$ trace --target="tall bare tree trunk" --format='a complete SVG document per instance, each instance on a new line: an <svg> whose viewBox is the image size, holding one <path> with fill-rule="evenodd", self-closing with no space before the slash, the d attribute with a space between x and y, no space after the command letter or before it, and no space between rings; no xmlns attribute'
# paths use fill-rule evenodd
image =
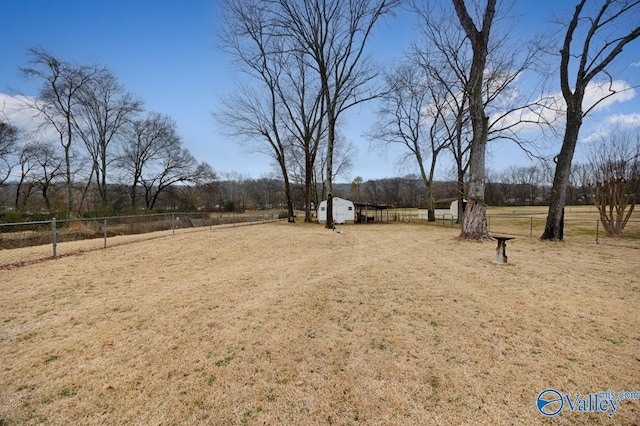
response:
<svg viewBox="0 0 640 426"><path fill-rule="evenodd" d="M308 223L312 221L312 215L311 210L313 178L314 169L313 164L310 160L309 156L306 156L305 163L305 217L304 222Z"/></svg>
<svg viewBox="0 0 640 426"><path fill-rule="evenodd" d="M566 103L566 125L562 148L556 159L556 168L545 229L541 240L563 241L563 213L566 201L572 162L583 118L600 102L617 93L610 84L609 92L584 111L582 105L587 86L600 74L605 74L612 84L612 78L605 68L623 51L624 46L640 36L640 25L629 29L624 20L632 16L637 17L640 10L640 2L636 1L631 2L606 0L601 2L599 7L595 1L587 5L587 0L580 0L576 6L572 19L568 24L561 52L561 60L559 69L561 90ZM571 83L569 74L575 72L575 81Z"/></svg>
<svg viewBox="0 0 640 426"><path fill-rule="evenodd" d="M458 218L457 223L461 223L464 214L466 209L465 206L465 189L464 178L465 174L464 170L462 166L458 165L457 178L456 187L457 185L458 207Z"/></svg>
<svg viewBox="0 0 640 426"><path fill-rule="evenodd" d="M470 155L468 191L467 198L468 204L462 222L462 227L460 238L467 240L489 240L484 199L485 179L485 156L488 133L488 118L484 112L483 91L484 73L485 69L491 28L496 10L496 0L487 0L481 28L478 30L467 10L464 0L453 0L454 7L462 26L470 40L473 52L472 64L468 84L466 88L469 98L469 109L473 132Z"/></svg>
<svg viewBox="0 0 640 426"><path fill-rule="evenodd" d="M285 196L287 200L288 222L293 224L295 221L295 216L294 209L291 192L291 187L289 179L287 173L283 172L285 188Z"/></svg>
<svg viewBox="0 0 640 426"><path fill-rule="evenodd" d="M333 191L332 187L333 169L333 158L335 142L335 130L336 124L331 115L327 116L329 121L328 126L328 135L327 158L326 170L327 190L328 193L327 198L327 204L326 221L325 228L330 229L334 227L333 209Z"/></svg>
<svg viewBox="0 0 640 426"><path fill-rule="evenodd" d="M553 184L550 195L550 200L548 214L544 232L541 239L555 241L563 241L564 214L564 210L571 171L571 164L578 138L582 119L582 111L581 109L576 112L574 108L568 108L566 126L562 148L559 154L555 159L556 163L556 169ZM580 98L580 103L582 102L582 98Z"/></svg>
<svg viewBox="0 0 640 426"><path fill-rule="evenodd" d="M432 158L429 176L427 176L420 152L416 150L416 159L418 163L422 180L425 186L425 190L427 202L428 219L429 223L435 221L435 215L434 200L432 186L433 179L435 171L436 155L434 154Z"/></svg>
<svg viewBox="0 0 640 426"><path fill-rule="evenodd" d="M487 140L488 124L488 118L482 113L482 120L474 119L473 112L471 118L474 131L469 161L469 174L466 211L462 217L460 238L467 240L489 240L488 228L486 217L486 206L484 202L485 182L485 156ZM477 125L480 129L475 129Z"/></svg>
<svg viewBox="0 0 640 426"><path fill-rule="evenodd" d="M70 143L66 145L63 144L65 156L65 166L66 168L65 173L67 192L67 209L66 213L68 218L72 216L74 200L73 197L73 182L71 170L70 147Z"/></svg>

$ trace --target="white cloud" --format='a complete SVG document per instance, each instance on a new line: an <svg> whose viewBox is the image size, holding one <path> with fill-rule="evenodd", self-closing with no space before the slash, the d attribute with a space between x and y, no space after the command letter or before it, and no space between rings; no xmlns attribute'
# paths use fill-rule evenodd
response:
<svg viewBox="0 0 640 426"><path fill-rule="evenodd" d="M605 112L616 103L623 103L632 100L636 95L636 90L626 82L617 80L610 83L606 82L596 83L589 85L585 93L585 98L583 104L583 110L587 112L587 108L594 107L590 113L601 112ZM640 113L623 114L619 113L615 113L605 116L599 115L598 124L591 127L586 127L583 136L579 141L583 143L591 143L602 139L606 137L610 134L613 128L622 127L633 127L640 126ZM597 105L598 100L602 100Z"/></svg>
<svg viewBox="0 0 640 426"><path fill-rule="evenodd" d="M611 116L607 119L613 124L619 125L624 128L631 128L640 127L640 113L633 113L629 114L617 114Z"/></svg>
<svg viewBox="0 0 640 426"><path fill-rule="evenodd" d="M588 144L599 141L606 137L610 132L610 127L600 125L593 128L589 130L588 134L580 139L580 143ZM586 133L588 132L583 132Z"/></svg>
<svg viewBox="0 0 640 426"><path fill-rule="evenodd" d="M0 119L8 122L17 128L25 138L37 137L39 139L45 139L52 138L56 136L55 130L45 124L42 118L38 116L37 111L32 107L38 102L36 98L19 95L9 95L4 93L0 93Z"/></svg>
<svg viewBox="0 0 640 426"><path fill-rule="evenodd" d="M619 80L611 82L606 82L590 83L585 91L583 103L583 112L593 108L592 112L599 111L607 108L617 102L620 103L628 101L634 98L636 94L635 89L626 82Z"/></svg>
<svg viewBox="0 0 640 426"><path fill-rule="evenodd" d="M566 104L561 92L554 92L546 95L537 100L533 106L525 110L513 112L497 121L498 113L493 116L494 127L500 127L504 128L515 125L513 131L537 131L539 128L537 123L551 123L555 126L563 126L565 121ZM587 86L583 102L583 111L589 111L589 115L606 110L615 104L627 102L635 98L636 92L634 88L624 81L617 80L612 82L604 82L592 83ZM633 116L618 115L618 122L622 123L624 119L629 122L640 118ZM611 121L610 125L615 124Z"/></svg>
<svg viewBox="0 0 640 426"><path fill-rule="evenodd" d="M496 129L500 128L504 129L509 128L518 132L539 131L539 125L546 123L554 123L557 125L562 122L564 118L565 104L560 92L542 97L536 100L527 108L511 112L505 116L500 117L504 112L499 112L493 115L490 121L492 127Z"/></svg>
<svg viewBox="0 0 640 426"><path fill-rule="evenodd" d="M34 100L35 99L23 96L13 96L2 93L0 93L0 118L7 121L14 126L24 131L36 130L37 125L37 121L33 110L28 108L28 104L33 104Z"/></svg>
<svg viewBox="0 0 640 426"><path fill-rule="evenodd" d="M603 139L610 135L613 129L626 129L640 127L640 113L632 113L630 114L616 114L608 116L598 125L589 129L589 134L582 138L581 138L580 142L585 143L592 143Z"/></svg>
<svg viewBox="0 0 640 426"><path fill-rule="evenodd" d="M640 61L636 62L633 62L629 65L632 67L640 67Z"/></svg>

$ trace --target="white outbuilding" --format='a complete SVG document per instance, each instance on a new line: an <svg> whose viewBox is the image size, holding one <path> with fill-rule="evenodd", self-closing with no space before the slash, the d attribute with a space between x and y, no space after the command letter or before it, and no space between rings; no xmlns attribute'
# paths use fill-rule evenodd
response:
<svg viewBox="0 0 640 426"><path fill-rule="evenodd" d="M355 211L353 202L337 197L333 197L333 215L334 223L339 224L350 223L354 223L355 217ZM325 223L327 215L327 201L325 200L321 202L317 211L317 215L319 223Z"/></svg>
<svg viewBox="0 0 640 426"><path fill-rule="evenodd" d="M458 220L458 202L459 202L457 198L450 198L448 199L438 200L434 202L434 214L437 219L449 219ZM428 219L428 208L426 204L420 206L418 210L418 215L419 219ZM466 199L463 202L463 212L466 205Z"/></svg>

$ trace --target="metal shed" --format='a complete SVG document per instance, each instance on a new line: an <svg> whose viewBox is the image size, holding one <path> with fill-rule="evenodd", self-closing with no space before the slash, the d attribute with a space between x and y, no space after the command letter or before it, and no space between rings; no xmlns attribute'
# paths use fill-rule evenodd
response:
<svg viewBox="0 0 640 426"><path fill-rule="evenodd" d="M354 223L355 219L355 210L354 203L348 200L337 197L333 197L333 219L335 224ZM327 215L326 209L327 201L323 199L317 211L317 215L319 223L325 223Z"/></svg>

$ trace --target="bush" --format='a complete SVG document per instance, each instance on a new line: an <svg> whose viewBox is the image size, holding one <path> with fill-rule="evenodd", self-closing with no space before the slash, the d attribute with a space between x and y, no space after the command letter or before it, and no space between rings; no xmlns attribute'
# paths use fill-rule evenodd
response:
<svg viewBox="0 0 640 426"><path fill-rule="evenodd" d="M12 210L7 210L4 214L0 215L0 223L14 223L25 222L29 220L28 216L23 212L16 210L10 209Z"/></svg>
<svg viewBox="0 0 640 426"><path fill-rule="evenodd" d="M29 213L19 210L13 210L13 209L5 212L4 214L0 215L0 223L16 223L27 222L48 221L55 217L55 213Z"/></svg>

